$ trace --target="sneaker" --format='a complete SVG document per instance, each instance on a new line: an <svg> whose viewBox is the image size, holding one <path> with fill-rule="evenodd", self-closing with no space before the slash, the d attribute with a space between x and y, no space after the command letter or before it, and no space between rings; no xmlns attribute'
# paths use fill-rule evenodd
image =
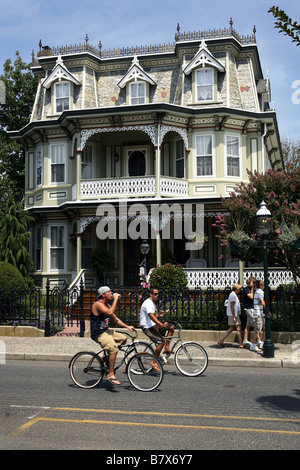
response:
<svg viewBox="0 0 300 470"><path fill-rule="evenodd" d="M257 346L259 349L263 349L264 342L263 341L259 341L257 344Z"/></svg>
<svg viewBox="0 0 300 470"><path fill-rule="evenodd" d="M246 340L247 341L243 341L243 345L246 347L250 347L252 343L250 341Z"/></svg>
<svg viewBox="0 0 300 470"><path fill-rule="evenodd" d="M255 351L255 352L259 351L259 349L255 344L251 344L250 349L250 351Z"/></svg>

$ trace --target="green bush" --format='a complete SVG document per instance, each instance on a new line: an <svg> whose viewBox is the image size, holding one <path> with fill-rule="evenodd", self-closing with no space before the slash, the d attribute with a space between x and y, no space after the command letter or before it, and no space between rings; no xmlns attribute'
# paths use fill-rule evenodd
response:
<svg viewBox="0 0 300 470"><path fill-rule="evenodd" d="M7 290L12 289L17 289L21 288L26 287L26 282L19 270L10 264L6 262L0 262L0 289L4 289L3 288Z"/></svg>
<svg viewBox="0 0 300 470"><path fill-rule="evenodd" d="M183 266L175 265L168 263L154 268L153 269L149 278L150 287L161 289L163 289L167 292L173 291L180 292L187 286L187 280L186 275L182 267Z"/></svg>

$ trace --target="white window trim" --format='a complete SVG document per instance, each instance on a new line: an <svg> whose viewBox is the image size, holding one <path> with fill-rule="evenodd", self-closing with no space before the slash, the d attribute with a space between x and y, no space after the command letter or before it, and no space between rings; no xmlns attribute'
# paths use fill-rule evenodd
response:
<svg viewBox="0 0 300 470"><path fill-rule="evenodd" d="M174 166L173 173L176 178L181 179L185 179L186 177L186 161L185 148L184 143L182 139L179 138L174 140ZM177 177L176 174L176 164L177 160L180 160L183 159L184 165L184 175L181 177ZM183 156L182 158L177 159L177 142L178 142L180 141L182 142Z"/></svg>
<svg viewBox="0 0 300 470"><path fill-rule="evenodd" d="M43 227L39 225L35 227L35 238L34 257L34 267L35 271L41 272L43 269ZM40 269L37 268L37 250L40 250ZM40 230L41 240L40 239L41 245L39 249L37 245L38 237L38 230Z"/></svg>
<svg viewBox="0 0 300 470"><path fill-rule="evenodd" d="M195 135L194 147L195 151L194 166L194 178L199 180L202 179L210 179L215 178L216 172L215 151L215 135L212 133L199 133ZM203 155L198 155L197 152L197 137L201 137L202 136L211 136L212 140L212 174L210 175L197 175L197 157Z"/></svg>
<svg viewBox="0 0 300 470"><path fill-rule="evenodd" d="M69 103L68 110L72 109L71 108L71 99L72 89L71 84L70 82L65 80L66 81L59 81L55 83L54 84L54 114L60 114L65 111L57 111L57 99L69 98ZM69 95L64 97L57 97L57 85L68 84L69 88Z"/></svg>
<svg viewBox="0 0 300 470"><path fill-rule="evenodd" d="M224 135L224 140L225 154L224 165L225 163L224 173L227 179L241 180L242 178L242 168L241 147L241 140L240 135L233 133L227 133L225 134ZM239 176L236 176L228 175L228 171L227 166L228 168L227 161L228 157L234 157L239 159ZM227 137L236 137L238 140L238 144L239 154L238 156L228 155L227 150Z"/></svg>
<svg viewBox="0 0 300 470"><path fill-rule="evenodd" d="M216 101L215 91L216 81L216 76L214 68L210 67L206 67L202 68L197 68L195 71L195 102L198 103L212 102ZM212 89L212 98L203 100L198 99L198 87L197 78L198 72L204 71L207 70L212 70L213 82L211 85Z"/></svg>
<svg viewBox="0 0 300 470"><path fill-rule="evenodd" d="M147 103L147 85L145 81L138 80L136 81L132 81L128 84L129 86L129 104L133 106L136 105L142 105ZM132 103L132 99L140 98L142 97L132 97L132 85L137 85L139 84L143 84L144 86L144 94L143 99L144 97L144 102L142 103Z"/></svg>
<svg viewBox="0 0 300 470"><path fill-rule="evenodd" d="M67 225L64 223L54 223L48 226L48 260L49 272L65 272L67 269L67 247L68 249L67 240ZM54 227L63 227L64 229L63 241L63 245L62 249L64 250L64 267L59 269L57 268L51 268L51 248L55 249L55 247L51 247L51 229Z"/></svg>
<svg viewBox="0 0 300 470"><path fill-rule="evenodd" d="M68 168L66 154L67 156L67 145L66 143L58 142L52 142L50 145L49 152L50 150L49 157L49 166L50 164L49 171L49 184L52 185L65 185L68 180ZM60 182L52 182L52 148L55 146L59 146L63 146L64 149L63 152L64 176L64 181Z"/></svg>

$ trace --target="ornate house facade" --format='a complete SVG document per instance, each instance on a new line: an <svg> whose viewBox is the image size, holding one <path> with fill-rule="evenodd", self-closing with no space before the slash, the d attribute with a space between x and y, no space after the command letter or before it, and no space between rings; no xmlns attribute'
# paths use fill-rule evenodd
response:
<svg viewBox="0 0 300 470"><path fill-rule="evenodd" d="M160 264L165 252L173 253L175 260L188 268L201 267L205 271L225 268L225 259L221 260L222 249L218 244L212 225L215 215L221 211L220 199L230 194L238 183L248 181L247 170L263 172L269 168L281 171L283 167L275 110L270 109L270 82L263 75L254 34L246 37L236 34L231 25L228 29L207 32L181 33L178 26L174 44L106 51L90 47L87 37L83 45L57 49L41 46L32 68L39 81L31 118L27 126L10 134L22 143L26 151L26 177L25 200L26 209L35 217L30 248L35 263L34 274L36 284L44 287L47 279L53 284L74 282L84 273L86 286L96 286L99 279L89 263L94 249L106 250L114 255L114 267L104 276L111 286L137 284L139 267L142 260L140 240L120 235L120 227L135 221L142 208L151 208L165 204L180 210L188 203L195 221L196 204L204 206L204 232L208 240L201 250L187 252L185 238L174 237L176 221L175 209L170 220L170 237L161 237L162 226L154 227L148 213L140 237L149 239L151 260ZM105 220L107 232L111 222L115 236L100 237L99 231ZM198 277L192 284L206 284L207 280Z"/></svg>

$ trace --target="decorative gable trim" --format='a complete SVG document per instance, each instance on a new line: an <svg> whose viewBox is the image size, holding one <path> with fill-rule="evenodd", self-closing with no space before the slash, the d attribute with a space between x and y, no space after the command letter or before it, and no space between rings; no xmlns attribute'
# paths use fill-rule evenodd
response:
<svg viewBox="0 0 300 470"><path fill-rule="evenodd" d="M135 56L130 67L127 72L121 80L117 84L120 88L124 88L129 81L136 81L138 80L145 81L152 85L155 85L156 83L144 70L139 63L137 56Z"/></svg>
<svg viewBox="0 0 300 470"><path fill-rule="evenodd" d="M51 86L54 81L62 81L62 80L71 82L75 84L76 85L80 85L80 82L71 74L63 63L61 56L59 56L56 62L56 64L50 75L42 81L42 86L47 89Z"/></svg>
<svg viewBox="0 0 300 470"><path fill-rule="evenodd" d="M195 68L204 67L213 67L221 72L225 72L224 66L216 59L213 56L209 51L206 44L204 40L202 40L198 50L191 62L184 67L183 71L185 75L189 75Z"/></svg>

